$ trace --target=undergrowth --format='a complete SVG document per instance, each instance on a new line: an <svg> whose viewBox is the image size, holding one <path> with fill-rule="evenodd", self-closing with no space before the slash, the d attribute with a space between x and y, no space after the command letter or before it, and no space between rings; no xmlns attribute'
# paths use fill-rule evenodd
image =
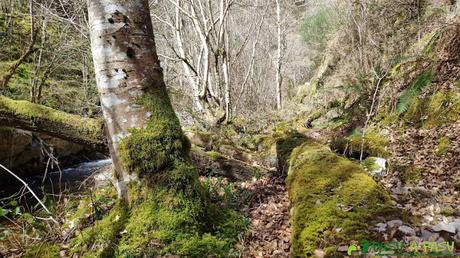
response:
<svg viewBox="0 0 460 258"><path fill-rule="evenodd" d="M397 114L400 115L404 114L408 109L413 100L419 95L422 90L429 86L433 79L433 72L431 71L427 71L425 72L415 79L409 87L403 91L399 99L396 109Z"/></svg>

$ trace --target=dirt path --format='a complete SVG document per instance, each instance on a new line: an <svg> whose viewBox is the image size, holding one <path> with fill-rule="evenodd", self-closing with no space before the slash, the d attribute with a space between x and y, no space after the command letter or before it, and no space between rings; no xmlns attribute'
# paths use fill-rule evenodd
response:
<svg viewBox="0 0 460 258"><path fill-rule="evenodd" d="M245 212L251 220L248 233L243 240L244 250L243 257L289 257L290 243L290 237L291 233L289 225L289 201L283 178L263 178L255 181L242 183L241 187L251 191L253 193L247 206L243 208Z"/></svg>

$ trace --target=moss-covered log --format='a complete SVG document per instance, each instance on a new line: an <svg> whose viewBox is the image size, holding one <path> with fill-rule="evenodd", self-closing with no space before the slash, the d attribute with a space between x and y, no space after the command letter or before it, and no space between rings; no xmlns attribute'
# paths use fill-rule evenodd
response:
<svg viewBox="0 0 460 258"><path fill-rule="evenodd" d="M313 255L316 249L322 249L327 253L327 257L343 257L336 252L338 246L351 244L351 241L360 241L364 239L372 240L373 236L368 230L371 223L375 222L379 216L387 216L397 212L391 207L389 195L382 189L356 164L333 153L326 147L307 140L304 144L294 149L290 157L289 169L287 181L289 194L292 206L291 214L292 218L292 257L309 257Z"/></svg>
<svg viewBox="0 0 460 258"><path fill-rule="evenodd" d="M106 152L107 148L102 121L98 119L86 118L76 115L70 114L41 105L36 104L26 101L13 100L0 95L0 126L5 126L43 133L73 142L94 148L98 150Z"/></svg>

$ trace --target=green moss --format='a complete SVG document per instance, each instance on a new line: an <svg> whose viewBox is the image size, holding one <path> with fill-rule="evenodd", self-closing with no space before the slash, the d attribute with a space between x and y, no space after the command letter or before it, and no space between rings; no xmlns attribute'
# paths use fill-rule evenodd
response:
<svg viewBox="0 0 460 258"><path fill-rule="evenodd" d="M385 126L389 126L394 124L399 121L399 117L395 112L391 112L389 107L387 107L383 110L378 112L375 117L375 121L378 121L380 125Z"/></svg>
<svg viewBox="0 0 460 258"><path fill-rule="evenodd" d="M452 144L451 140L447 137L442 137L439 141L436 151L436 154L439 156L443 156L447 154L447 153L451 148Z"/></svg>
<svg viewBox="0 0 460 258"><path fill-rule="evenodd" d="M42 243L31 246L28 249L23 256L23 257L28 258L34 258L38 257L43 258L56 258L60 257L59 253L61 249L58 245L54 244L45 243Z"/></svg>
<svg viewBox="0 0 460 258"><path fill-rule="evenodd" d="M374 171L379 168L378 164L376 164L375 159L374 157L368 157L363 161L361 162L361 166L363 167L365 171L370 172L370 171Z"/></svg>
<svg viewBox="0 0 460 258"><path fill-rule="evenodd" d="M404 116L404 119L415 126L427 129L431 129L447 123L451 123L457 121L460 117L460 95L453 91L446 92L438 91L430 96L419 98L412 102Z"/></svg>
<svg viewBox="0 0 460 258"><path fill-rule="evenodd" d="M131 212L124 229L125 233L121 239L117 251L118 256L153 256L169 254L192 257L208 256L217 257L227 257L229 251L239 235L247 225L239 214L227 209L214 210L207 202L207 194L199 182L194 168L186 164L174 164L174 171L167 171L168 177L157 177L151 189L146 190L135 186L130 189L132 206Z"/></svg>
<svg viewBox="0 0 460 258"><path fill-rule="evenodd" d="M67 221L64 226L64 228L74 227L78 227L83 221L87 219L88 215L91 214L91 202L90 198L86 198L82 200L81 199L75 210L71 210L72 214L66 221Z"/></svg>
<svg viewBox="0 0 460 258"><path fill-rule="evenodd" d="M403 183L407 185L410 185L417 181L420 177L422 172L421 169L411 165L412 166L407 166L399 167L400 173L400 178Z"/></svg>
<svg viewBox="0 0 460 258"><path fill-rule="evenodd" d="M98 120L99 119L84 118L80 116L67 113L44 106L25 101L13 100L3 96L0 96L0 116L3 114L9 117L13 116L14 117L21 118L25 120L29 120L37 126L42 124L46 126L45 120L53 123L53 126L63 131L67 129L75 130L74 134L79 134L79 137L84 138L84 136L95 141L102 141L103 131L102 121Z"/></svg>
<svg viewBox="0 0 460 258"><path fill-rule="evenodd" d="M395 212L390 205L390 198L359 166L348 160L333 153L328 148L309 141L293 150L290 159L289 174L287 180L288 191L292 207L291 215L292 231L292 242L291 257L310 257L316 249L320 248L326 251L328 257L337 257L336 248L340 245L347 245L353 240L370 239L374 238L368 230L370 223L379 216L390 215ZM336 233L335 228L342 228L340 232Z"/></svg>
<svg viewBox="0 0 460 258"><path fill-rule="evenodd" d="M453 208L447 207L442 207L440 211L440 214L446 216L453 216L455 214L455 210L451 209Z"/></svg>
<svg viewBox="0 0 460 258"><path fill-rule="evenodd" d="M222 157L222 154L219 153L215 151L209 151L205 153L213 160L214 161L215 161Z"/></svg>
<svg viewBox="0 0 460 258"><path fill-rule="evenodd" d="M378 128L374 127L368 128L364 137L362 135L362 131L358 130L353 131L350 135L345 137L336 139L332 141L331 146L337 152L345 154L350 157L359 158L363 146L363 150L364 156L387 157L389 154L387 147L389 143L389 138L381 134Z"/></svg>
<svg viewBox="0 0 460 258"><path fill-rule="evenodd" d="M175 160L187 158L189 154L190 147L190 143L183 133L178 119L172 107L165 90L160 89L156 90L151 89L145 93L143 97L138 100L138 104L143 106L152 114L145 129L133 129L130 136L123 139L120 144L119 149L120 157L125 169L131 173L142 175L158 172L172 166Z"/></svg>
<svg viewBox="0 0 460 258"><path fill-rule="evenodd" d="M109 257L113 254L118 242L119 233L122 231L128 214L127 206L122 202L118 202L112 209L108 215L95 223L95 225L86 229L72 241L72 246L71 253L82 255L85 257Z"/></svg>

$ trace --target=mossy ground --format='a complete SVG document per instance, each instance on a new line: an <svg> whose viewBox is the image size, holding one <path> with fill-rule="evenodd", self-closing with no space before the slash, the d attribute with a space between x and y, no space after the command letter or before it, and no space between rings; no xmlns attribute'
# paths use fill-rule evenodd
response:
<svg viewBox="0 0 460 258"><path fill-rule="evenodd" d="M448 152L452 147L452 141L447 137L441 137L439 140L438 145L436 149L436 154L441 157L447 154Z"/></svg>
<svg viewBox="0 0 460 258"><path fill-rule="evenodd" d="M405 166L399 167L400 174L400 178L403 183L407 185L411 185L419 179L420 179L422 171L421 169L415 166L411 165L407 166Z"/></svg>
<svg viewBox="0 0 460 258"><path fill-rule="evenodd" d="M460 116L460 95L454 91L442 92L444 91L439 91L430 95L416 98L410 105L406 113L404 114L403 119L412 125L418 128L431 129L439 126L457 121Z"/></svg>
<svg viewBox="0 0 460 258"><path fill-rule="evenodd" d="M57 258L61 256L59 256L60 246L55 244L41 243L33 246L29 248L29 249L23 256L23 257L28 258L34 258L38 257L43 258Z"/></svg>
<svg viewBox="0 0 460 258"><path fill-rule="evenodd" d="M119 202L107 213L92 225L81 231L72 241L71 245L73 254L85 257L152 257L170 254L191 257L230 257L237 254L233 253L232 248L248 225L248 221L240 214L226 206L221 206L217 209L203 199L208 197L210 193L201 186L200 182L191 180L189 186L181 186L184 190L174 189L179 186L168 181L145 182L141 184L137 183L130 186L130 204ZM168 171L179 181L192 179L196 173L193 167L183 167L177 164L176 171Z"/></svg>
<svg viewBox="0 0 460 258"><path fill-rule="evenodd" d="M295 148L290 156L289 171L287 182L288 190L292 206L291 215L293 235L291 253L292 257L310 257L316 249L323 249L329 257L335 257L337 245L349 245L351 241L358 241L373 238L368 230L369 224L380 216L388 216L395 212L391 207L389 195L384 191L356 164L335 154L328 149L309 140L299 147Z"/></svg>

